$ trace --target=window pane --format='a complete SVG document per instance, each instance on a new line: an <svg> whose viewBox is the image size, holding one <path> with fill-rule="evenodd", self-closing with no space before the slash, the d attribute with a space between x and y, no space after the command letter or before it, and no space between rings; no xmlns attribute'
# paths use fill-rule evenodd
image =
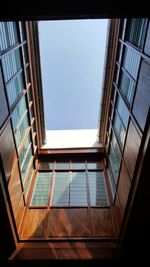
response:
<svg viewBox="0 0 150 267"><path fill-rule="evenodd" d="M4 76L5 82L8 82L20 69L21 71L21 62L20 51L21 50L17 49L15 50L10 53L5 55L2 59L2 65Z"/></svg>
<svg viewBox="0 0 150 267"><path fill-rule="evenodd" d="M114 176L116 184L117 183L119 171L120 166L121 162L121 155L118 144L117 145L117 141L113 133L112 136L110 146L109 157L111 164L112 169Z"/></svg>
<svg viewBox="0 0 150 267"><path fill-rule="evenodd" d="M108 170L108 174L110 186L113 200L114 200L116 192L116 187L115 186L113 177L110 170Z"/></svg>
<svg viewBox="0 0 150 267"><path fill-rule="evenodd" d="M71 166L72 164L72 169L85 169L85 162L72 162L72 163Z"/></svg>
<svg viewBox="0 0 150 267"><path fill-rule="evenodd" d="M15 136L16 143L18 150L24 137L27 129L29 126L28 116L26 103L25 98L26 97L23 97L18 104L12 114L12 120L13 128Z"/></svg>
<svg viewBox="0 0 150 267"><path fill-rule="evenodd" d="M9 107L11 108L14 104L18 98L21 94L24 88L23 76L22 72L16 77L14 78L16 79L11 80L6 86L7 95L8 97Z"/></svg>
<svg viewBox="0 0 150 267"><path fill-rule="evenodd" d="M123 72L122 71L120 75L119 88L126 100L130 106L131 106L133 98L134 90L135 86L134 88L134 84L133 80L132 80Z"/></svg>
<svg viewBox="0 0 150 267"><path fill-rule="evenodd" d="M87 168L90 169L102 169L103 167L102 161L98 161L100 162L87 162Z"/></svg>
<svg viewBox="0 0 150 267"><path fill-rule="evenodd" d="M32 157L32 152L31 145L30 147L27 154L26 158L23 164L23 166L21 170L21 175L23 183L27 174L30 162L30 161Z"/></svg>
<svg viewBox="0 0 150 267"><path fill-rule="evenodd" d="M140 60L140 55L135 51L130 48L125 47L124 51L123 66L131 76L135 79L136 79L138 72Z"/></svg>
<svg viewBox="0 0 150 267"><path fill-rule="evenodd" d="M27 198L29 191L32 180L32 178L34 171L33 173L34 169L32 164L32 167L31 167L29 176L26 186L25 190L24 188L25 201L27 201Z"/></svg>
<svg viewBox="0 0 150 267"><path fill-rule="evenodd" d="M68 207L69 195L69 184L70 180L69 176L69 172L56 172L55 175L54 184L52 200L52 205L57 206L62 206L67 205Z"/></svg>
<svg viewBox="0 0 150 267"><path fill-rule="evenodd" d="M71 178L70 191L70 205L73 206L87 206L87 194L86 177L86 173L84 172L72 172Z"/></svg>
<svg viewBox="0 0 150 267"><path fill-rule="evenodd" d="M19 162L22 169L22 165L26 157L27 152L30 144L31 144L31 140L29 135L28 138L27 138L22 150L20 155L19 158Z"/></svg>
<svg viewBox="0 0 150 267"><path fill-rule="evenodd" d="M54 168L59 169L69 169L69 162L56 162L56 167Z"/></svg>
<svg viewBox="0 0 150 267"><path fill-rule="evenodd" d="M114 121L114 127L119 143L121 147L122 148L123 148L125 137L125 130L123 125L116 111Z"/></svg>
<svg viewBox="0 0 150 267"><path fill-rule="evenodd" d="M135 19L130 19L128 20L127 33L126 40L133 44L134 45L140 48L142 48L144 43L145 33L146 31L147 19L137 18L133 18Z"/></svg>
<svg viewBox="0 0 150 267"><path fill-rule="evenodd" d="M23 97L18 104L12 114L12 120L14 132L18 127L19 123L20 123L21 119L25 113L27 109L25 98L26 97Z"/></svg>
<svg viewBox="0 0 150 267"><path fill-rule="evenodd" d="M50 184L52 179L52 172L39 172L37 178L36 183L33 194L31 202L31 206L47 206L48 204L48 196L50 188Z"/></svg>
<svg viewBox="0 0 150 267"><path fill-rule="evenodd" d="M108 199L106 189L105 183L105 179L104 172L88 172L89 187L90 195L90 200L91 206L107 206L108 204Z"/></svg>
<svg viewBox="0 0 150 267"><path fill-rule="evenodd" d="M15 133L15 138L18 150L22 142L28 127L29 127L28 116L28 114L26 114L23 118L20 124L19 125L19 126L16 132Z"/></svg>
<svg viewBox="0 0 150 267"><path fill-rule="evenodd" d="M7 49L11 46L17 43L18 41L17 27L17 23L15 22L0 22L0 52L1 52Z"/></svg>
<svg viewBox="0 0 150 267"><path fill-rule="evenodd" d="M39 167L40 170L49 169L53 169L54 163L52 162L40 162L40 169Z"/></svg>
<svg viewBox="0 0 150 267"><path fill-rule="evenodd" d="M118 97L116 107L117 107L118 113L119 113L125 127L127 130L127 127L129 119L129 112L127 107L123 100L119 95Z"/></svg>

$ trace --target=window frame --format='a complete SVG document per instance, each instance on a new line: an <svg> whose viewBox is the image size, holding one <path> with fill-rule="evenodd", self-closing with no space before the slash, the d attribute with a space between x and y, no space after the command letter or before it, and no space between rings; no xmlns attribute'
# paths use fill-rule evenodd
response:
<svg viewBox="0 0 150 267"><path fill-rule="evenodd" d="M108 184L106 177L104 165L103 160L99 160L103 162L102 163L101 166L97 169L91 169L93 168L88 169L87 162L93 163L98 162L100 161L96 160L77 160L79 161L73 160L63 161L64 163L69 163L69 168L67 169L61 168L63 169L56 169L56 160L52 161L45 162L53 165L53 168L47 169L49 168L40 168L40 161L39 163L39 167L38 172L46 173L48 172L52 173L52 180L50 184L48 197L49 201L47 206L33 206L31 201L33 196L34 189L36 185L36 179L38 178L35 178L34 185L31 190L32 191L32 195L29 201L29 208L33 209L40 208L88 208L109 208L111 203L111 196L109 195ZM86 185L87 205L70 205L70 183L69 186L69 200L68 205L53 205L52 202L53 194L54 190L54 186L55 174L57 173L61 173L65 172L69 174L67 175L72 175L72 173L85 173L86 183ZM90 202L90 198L89 193L90 195L89 180L88 173L93 173L98 172L102 172L104 173L104 177L105 191L107 199L107 205L92 205ZM72 168L71 162L81 163L85 163L85 169L78 169ZM63 162L60 160L58 160L57 162Z"/></svg>

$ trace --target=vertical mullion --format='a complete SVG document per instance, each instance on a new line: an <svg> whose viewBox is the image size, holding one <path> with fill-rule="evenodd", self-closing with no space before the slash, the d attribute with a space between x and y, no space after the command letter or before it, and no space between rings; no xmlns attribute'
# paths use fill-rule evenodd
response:
<svg viewBox="0 0 150 267"><path fill-rule="evenodd" d="M90 196L89 183L88 174L87 165L87 161L85 161L85 165L86 169L85 168L86 174L86 181L87 193L87 197L88 208L87 210L88 214L87 216L88 220L89 230L92 238L93 235L94 237L93 225L93 221L92 210L90 204Z"/></svg>
<svg viewBox="0 0 150 267"><path fill-rule="evenodd" d="M68 201L68 206L70 206L71 195L71 191L72 177L72 172L73 174L72 169L72 160L70 160L69 165L70 169L69 176L69 188Z"/></svg>
<svg viewBox="0 0 150 267"><path fill-rule="evenodd" d="M70 206L70 200L71 194L71 190L72 176L72 171L69 171L68 178L69 186L68 184L69 189L68 196L68 206Z"/></svg>
<svg viewBox="0 0 150 267"><path fill-rule="evenodd" d="M89 184L88 176L87 165L87 161L85 161L86 171L86 184L87 198L88 208L90 208L90 197Z"/></svg>
<svg viewBox="0 0 150 267"><path fill-rule="evenodd" d="M38 175L38 171L36 169L36 173L33 181L30 187L31 187L30 195L28 197L28 201L27 205L30 206L32 206L32 201L34 194L35 189L36 187Z"/></svg>
<svg viewBox="0 0 150 267"><path fill-rule="evenodd" d="M48 198L48 208L52 206L52 200L54 185L55 177L55 173L53 169L52 173L52 177L49 189Z"/></svg>

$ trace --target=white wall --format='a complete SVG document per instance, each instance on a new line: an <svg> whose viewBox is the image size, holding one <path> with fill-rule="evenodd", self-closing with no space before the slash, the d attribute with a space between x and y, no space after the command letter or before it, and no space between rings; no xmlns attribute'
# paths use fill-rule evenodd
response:
<svg viewBox="0 0 150 267"><path fill-rule="evenodd" d="M46 132L47 138L47 143L41 148L83 148L98 147L102 146L98 143L98 138L97 133L98 135L98 130L96 129L86 129L84 130L58 130L54 131L54 130Z"/></svg>

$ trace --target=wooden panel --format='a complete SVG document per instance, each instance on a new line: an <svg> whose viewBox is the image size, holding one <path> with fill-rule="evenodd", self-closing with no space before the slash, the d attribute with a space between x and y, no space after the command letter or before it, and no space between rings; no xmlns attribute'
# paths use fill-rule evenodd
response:
<svg viewBox="0 0 150 267"><path fill-rule="evenodd" d="M15 218L16 218L16 214L18 209L19 202L22 192L22 190L20 180L20 176L18 166L18 164L16 164L12 173L9 183L8 188L10 196L12 206Z"/></svg>
<svg viewBox="0 0 150 267"><path fill-rule="evenodd" d="M141 141L141 139L137 132L137 131L134 126L131 120L130 122L129 129L128 131L126 143L125 148L124 155L124 159L130 175L131 179L132 179L135 167L138 154Z"/></svg>
<svg viewBox="0 0 150 267"><path fill-rule="evenodd" d="M134 104L133 108L133 112L142 130L144 130L145 125L148 113L150 106L150 65L143 61L141 66L139 78Z"/></svg>
<svg viewBox="0 0 150 267"><path fill-rule="evenodd" d="M8 182L9 177L10 178L13 166L17 158L16 156L16 152L13 138L12 133L10 122L9 122L5 129L0 137L0 151L2 158L4 168L5 172L5 174L6 178Z"/></svg>
<svg viewBox="0 0 150 267"><path fill-rule="evenodd" d="M1 67L0 70L0 128L6 119L8 115L8 109L5 95L4 90L4 86L2 78Z"/></svg>
<svg viewBox="0 0 150 267"><path fill-rule="evenodd" d="M112 236L114 235L112 222L111 217L110 209L94 209L93 207L92 212L93 230L93 235L96 237L105 237Z"/></svg>
<svg viewBox="0 0 150 267"><path fill-rule="evenodd" d="M24 213L25 207L23 199L23 196L22 196L19 203L18 208L16 219L16 222L18 230L19 230L20 224L21 226L21 221Z"/></svg>
<svg viewBox="0 0 150 267"><path fill-rule="evenodd" d="M26 215L23 220L22 228L20 232L20 236L22 239L31 238L65 238L69 237L73 238L86 237L92 238L93 237L114 237L114 232L110 209L93 208L90 213L88 208L65 208L67 209L61 208L54 208L49 210L43 209L29 209L26 213Z"/></svg>
<svg viewBox="0 0 150 267"><path fill-rule="evenodd" d="M119 236L121 224L122 222L122 213L119 200L117 195L116 194L115 204L111 207L111 211L114 230L114 236L117 237Z"/></svg>
<svg viewBox="0 0 150 267"><path fill-rule="evenodd" d="M28 209L26 215L23 220L23 223L22 228L20 232L20 237L28 238L32 238L32 237L36 238L36 237L40 238L44 236L44 224L47 220L46 211L45 209Z"/></svg>
<svg viewBox="0 0 150 267"><path fill-rule="evenodd" d="M148 30L146 40L144 52L149 55L150 55L150 21L149 23Z"/></svg>
<svg viewBox="0 0 150 267"><path fill-rule="evenodd" d="M3 183L3 178L4 180L1 170L1 165L0 167L0 266L2 266L2 259L7 260L7 259L14 250L16 248L15 243L16 245L16 235L12 222L7 196L5 192L4 184ZM1 164L1 160L0 162Z"/></svg>
<svg viewBox="0 0 150 267"><path fill-rule="evenodd" d="M66 259L64 260L75 259L73 260L85 259L89 260L94 259L104 259L108 261L108 260L113 258L117 256L118 249L117 243L113 242L92 242L94 241L88 242L90 241L82 242L60 242L56 241L58 242L30 242L22 243L18 244L18 249L13 253L9 259L12 260L20 260L18 259L32 260L37 259L35 260L54 259L61 260ZM83 265L84 267L84 262ZM86 267L86 262L85 265Z"/></svg>
<svg viewBox="0 0 150 267"><path fill-rule="evenodd" d="M85 236L89 236L88 219L88 209L81 209L77 208L71 209L64 209L60 208L62 209L51 209L49 213L48 226L48 236L50 237L54 236L57 237L81 236L79 237Z"/></svg>
<svg viewBox="0 0 150 267"><path fill-rule="evenodd" d="M128 174L124 163L122 163L120 176L119 181L118 188L117 193L118 191L118 196L119 198L122 211L123 215L125 210L125 209L128 198L130 188L131 184L131 182Z"/></svg>

